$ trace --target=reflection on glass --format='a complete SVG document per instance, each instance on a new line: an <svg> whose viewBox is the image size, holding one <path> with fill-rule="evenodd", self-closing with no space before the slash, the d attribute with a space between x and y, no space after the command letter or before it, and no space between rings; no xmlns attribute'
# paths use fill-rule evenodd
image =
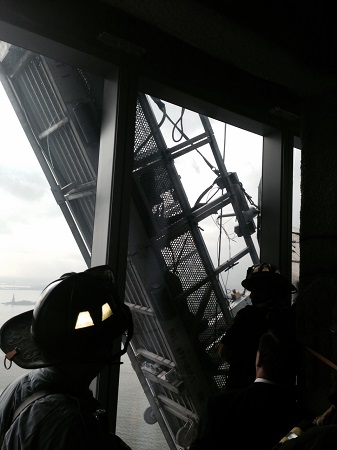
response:
<svg viewBox="0 0 337 450"><path fill-rule="evenodd" d="M292 283L297 286L299 279L300 250L300 246L299 242L300 236L299 237L300 225L300 214L301 196L300 187L301 165L301 150L294 148L293 167L293 203L292 226Z"/></svg>

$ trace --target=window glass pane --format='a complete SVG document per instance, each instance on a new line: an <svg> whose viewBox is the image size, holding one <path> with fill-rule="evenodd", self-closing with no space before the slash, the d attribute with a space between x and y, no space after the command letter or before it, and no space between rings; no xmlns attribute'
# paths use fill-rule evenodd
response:
<svg viewBox="0 0 337 450"><path fill-rule="evenodd" d="M153 97L147 97L157 120L166 145L168 149L173 149L173 157L175 166L190 207L195 207L197 202L205 204L220 197L224 191L218 171L218 162L213 154L223 159L224 165L223 169L234 178L241 188L239 192L246 209L258 207L259 187L262 170L262 153L263 137L254 134L213 119L199 116L199 114L168 102L164 102L165 112L153 101ZM211 259L215 267L232 257L245 247L244 239L236 234L238 222L230 203L201 221L200 229ZM247 266L251 264L250 255L240 260L238 265L228 271L225 278L221 273L222 283L226 278L229 289L241 287L241 280L245 277ZM251 249L259 250L256 230L258 217L254 216ZM208 132L211 137L214 132L214 141L210 143L211 138L205 136ZM232 214L232 216L221 218L222 215ZM188 150L189 145L195 149Z"/></svg>
<svg viewBox="0 0 337 450"><path fill-rule="evenodd" d="M301 190L300 192L301 161L301 150L294 148L293 169L293 204L292 227L292 283L297 286L299 279L300 249L299 242L300 220Z"/></svg>
<svg viewBox="0 0 337 450"><path fill-rule="evenodd" d="M98 156L99 134L94 135L94 127L90 127L88 123L94 123L88 106L93 97L99 99L100 93L93 93L93 87L99 85L95 77L61 63L2 42L0 46L1 63L0 106L1 147L0 168L0 198L2 207L0 241L1 250L0 271L0 325L13 316L33 308L43 288L52 281L67 272L85 270L90 259L95 193L95 184ZM10 370L0 371L0 391L24 370L13 364Z"/></svg>
<svg viewBox="0 0 337 450"><path fill-rule="evenodd" d="M1 252L0 271L0 297L1 325L9 318L22 312L33 309L42 289L50 282L66 272L85 270L90 260L94 215L99 144L99 130L104 80L75 68L42 56L2 43L0 49L3 62L0 68L0 108L2 149L0 161L0 198L2 206L2 217L0 235ZM148 402L126 354L122 359L121 391L123 395L130 395L126 402L120 401L119 413L122 425L126 416L133 424L121 430L122 437L134 448L147 449L148 442L161 443L164 450L166 442L158 425L148 426L143 418L143 413L148 406ZM3 369L0 373L0 392L16 377L27 371L13 364L10 370Z"/></svg>
<svg viewBox="0 0 337 450"><path fill-rule="evenodd" d="M159 425L170 448L188 447L196 434L196 423L204 401L208 394L220 391L226 384L226 364L218 355L219 340L238 309L247 303L241 283L249 266L258 261L257 221L258 217L258 198L262 161L262 138L165 101L139 93L137 108L134 152L133 183L126 291L126 301L133 311L135 330L129 354L148 401L143 420L150 426ZM132 418L118 416L117 431L127 426L131 427ZM121 390L119 396L120 405L128 401L125 390Z"/></svg>
<svg viewBox="0 0 337 450"><path fill-rule="evenodd" d="M247 201L248 208L259 208L259 190L262 171L262 153L263 137L242 129L210 119L220 148L225 148L223 153L226 167L229 173L233 172L237 174L242 190ZM239 238L235 232L235 228L238 224L237 217L228 217L223 220L222 225L225 232L222 233L222 258L226 258L226 245L228 258L240 251L244 245L241 238ZM239 260L239 264L227 272L225 284L229 292L233 289L242 290L241 281L245 278L247 267L252 265L252 256L248 254ZM258 216L254 216L253 220L255 225L256 229L251 235L252 243L259 255L258 228ZM214 234L210 240L210 245L214 244Z"/></svg>

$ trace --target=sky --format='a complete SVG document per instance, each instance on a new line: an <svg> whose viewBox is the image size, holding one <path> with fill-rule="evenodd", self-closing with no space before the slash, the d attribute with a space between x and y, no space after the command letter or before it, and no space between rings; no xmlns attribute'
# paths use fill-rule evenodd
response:
<svg viewBox="0 0 337 450"><path fill-rule="evenodd" d="M0 138L1 146L0 169L0 200L1 210L0 233L0 288L12 285L20 286L45 285L57 278L65 272L86 270L86 266L75 241L50 189L49 185L3 88L0 82Z"/></svg>
<svg viewBox="0 0 337 450"><path fill-rule="evenodd" d="M1 218L0 227L0 289L14 286L44 286L65 272L86 270L86 266L68 226L52 194L48 183L3 88L0 83L0 128L1 132L0 185ZM262 137L216 121L212 119L211 122L221 153L225 145L226 168L228 172L236 172L246 191L252 198L254 203L258 204L258 186L261 175L262 149ZM215 214L200 223L202 234L215 265L225 261L243 247L243 238L239 239L234 235L235 217L226 218L223 223L221 251L219 253L219 225ZM175 160L177 170L190 202L191 206L204 190L214 182L215 175L197 152L191 152L185 157L181 157ZM240 282L244 277L251 260L247 255L235 272L234 281L232 271L226 272L226 282L232 288L242 289ZM184 112L184 133L190 137L202 132L198 115L192 112ZM167 121L162 129L168 147L176 145L179 134L172 135L172 126ZM167 111L174 121L179 119L181 109L167 103ZM203 153L209 161L215 165L210 150L201 149ZM212 194L211 190L202 201ZM295 180L295 184L299 189L299 182ZM256 233L253 237L257 246Z"/></svg>

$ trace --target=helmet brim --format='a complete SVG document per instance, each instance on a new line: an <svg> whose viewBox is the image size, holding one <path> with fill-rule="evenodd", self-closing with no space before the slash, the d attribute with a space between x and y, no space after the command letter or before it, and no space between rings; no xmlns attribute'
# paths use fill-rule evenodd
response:
<svg viewBox="0 0 337 450"><path fill-rule="evenodd" d="M0 348L5 353L7 360L13 361L20 367L27 369L46 367L70 362L79 363L108 363L117 358L120 352L116 352L117 340L127 331L128 343L132 336L133 326L132 315L129 307L119 301L111 269L107 266L99 266L80 273L70 273L51 283L43 290L34 309L15 316L4 323L0 330ZM79 320L84 314L86 322Z"/></svg>
<svg viewBox="0 0 337 450"><path fill-rule="evenodd" d="M6 355L16 349L15 355L10 359L21 368L28 369L46 367L54 365L60 362L61 356L51 358L44 354L39 345L36 343L31 335L31 328L33 317L33 310L31 310L13 317L4 323L0 330L0 348Z"/></svg>
<svg viewBox="0 0 337 450"><path fill-rule="evenodd" d="M251 291L255 288L262 288L267 285L268 286L273 286L281 289L289 293L297 293L297 288L285 278L280 274L264 272L258 272L253 274L252 274L241 282L242 286L249 291Z"/></svg>
<svg viewBox="0 0 337 450"><path fill-rule="evenodd" d="M0 348L5 354L8 360L12 361L21 368L28 369L33 369L53 366L70 362L79 364L84 363L108 363L118 357L118 351L116 355L113 343L118 337L115 332L109 336L109 327L107 327L108 332L98 337L88 335L83 344L80 339L72 339L71 342L63 342L56 346L47 345L48 350L34 339L31 332L33 317L33 310L31 310L13 317L4 323L0 330ZM130 334L130 327L131 313L126 305L122 305L117 318L112 317L111 320L115 326L111 326L112 329L122 326L123 329L127 327ZM118 330L118 335L122 334L122 330ZM6 366L10 365L9 361Z"/></svg>

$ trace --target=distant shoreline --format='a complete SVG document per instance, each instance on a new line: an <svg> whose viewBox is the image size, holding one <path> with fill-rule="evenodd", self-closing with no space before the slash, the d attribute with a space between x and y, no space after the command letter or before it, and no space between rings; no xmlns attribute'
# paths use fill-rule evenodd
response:
<svg viewBox="0 0 337 450"><path fill-rule="evenodd" d="M31 301L27 300L20 300L22 301L18 301L12 302L13 301L7 302L3 302L0 304L6 305L10 305L14 306L18 305L35 305L36 302Z"/></svg>
<svg viewBox="0 0 337 450"><path fill-rule="evenodd" d="M44 288L44 286L26 286L22 285L18 286L12 285L1 285L0 283L0 290L5 291L9 290L13 291L20 290L25 290L42 291Z"/></svg>

